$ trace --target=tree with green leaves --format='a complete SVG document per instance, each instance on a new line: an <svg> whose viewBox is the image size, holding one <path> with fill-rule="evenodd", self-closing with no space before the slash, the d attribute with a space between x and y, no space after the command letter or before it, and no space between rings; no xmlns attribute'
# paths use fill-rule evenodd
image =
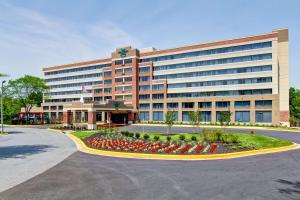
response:
<svg viewBox="0 0 300 200"><path fill-rule="evenodd" d="M2 73L0 73L0 77L7 77L9 75Z"/></svg>
<svg viewBox="0 0 300 200"><path fill-rule="evenodd" d="M300 90L292 87L289 90L289 97L290 115L290 119L291 125L297 125L298 122L299 124L300 118Z"/></svg>
<svg viewBox="0 0 300 200"><path fill-rule="evenodd" d="M220 115L218 119L219 122L222 128L224 125L224 133L225 131L226 125L229 125L232 113L229 111L221 111Z"/></svg>
<svg viewBox="0 0 300 200"><path fill-rule="evenodd" d="M167 111L165 114L165 123L166 123L168 127L167 130L167 134L170 134L172 126L173 126L176 119L176 113L173 111Z"/></svg>
<svg viewBox="0 0 300 200"><path fill-rule="evenodd" d="M40 106L43 100L43 94L48 91L48 87L45 83L43 79L36 77L28 75L24 75L26 76L14 80L10 80L5 88L5 94L9 97L13 99L18 101L21 107L24 107L27 118L28 120L28 115L33 106Z"/></svg>
<svg viewBox="0 0 300 200"><path fill-rule="evenodd" d="M193 112L189 112L189 118L190 122L192 125L193 126L197 129L196 130L199 128L201 121L201 113L200 111L197 111Z"/></svg>

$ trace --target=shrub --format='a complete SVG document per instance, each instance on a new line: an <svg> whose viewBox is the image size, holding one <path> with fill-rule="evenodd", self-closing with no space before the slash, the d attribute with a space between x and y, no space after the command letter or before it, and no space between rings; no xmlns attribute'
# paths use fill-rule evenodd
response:
<svg viewBox="0 0 300 200"><path fill-rule="evenodd" d="M239 142L238 137L237 135L231 134L225 134L225 136L224 134L222 138L223 142L224 142L228 144L231 143L238 143Z"/></svg>
<svg viewBox="0 0 300 200"><path fill-rule="evenodd" d="M167 141L171 141L171 136L168 136L166 137Z"/></svg>
<svg viewBox="0 0 300 200"><path fill-rule="evenodd" d="M222 139L223 131L221 129L217 129L215 130L214 131L215 137L214 137L217 141L221 141Z"/></svg>
<svg viewBox="0 0 300 200"><path fill-rule="evenodd" d="M179 139L183 141L184 139L185 141L185 136L183 135L181 135L180 134Z"/></svg>
<svg viewBox="0 0 300 200"><path fill-rule="evenodd" d="M146 134L142 137L146 140L150 139L149 138L149 135L147 134Z"/></svg>
<svg viewBox="0 0 300 200"><path fill-rule="evenodd" d="M140 133L135 133L135 136L138 140L140 137Z"/></svg>
<svg viewBox="0 0 300 200"><path fill-rule="evenodd" d="M157 141L158 141L160 137L158 136L154 136L154 140Z"/></svg>
<svg viewBox="0 0 300 200"><path fill-rule="evenodd" d="M193 141L197 141L197 140L196 136L191 136L191 140Z"/></svg>
<svg viewBox="0 0 300 200"><path fill-rule="evenodd" d="M129 133L128 137L129 136L130 137L134 137L134 134L133 133Z"/></svg>
<svg viewBox="0 0 300 200"><path fill-rule="evenodd" d="M129 135L129 131L125 130L127 131L124 131L124 136L128 137Z"/></svg>

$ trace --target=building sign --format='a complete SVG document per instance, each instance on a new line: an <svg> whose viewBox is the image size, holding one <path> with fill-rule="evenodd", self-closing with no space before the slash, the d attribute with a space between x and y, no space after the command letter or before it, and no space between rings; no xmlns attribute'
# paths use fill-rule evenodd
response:
<svg viewBox="0 0 300 200"><path fill-rule="evenodd" d="M121 48L118 52L121 58L122 57L123 58L127 56L128 50L124 48Z"/></svg>

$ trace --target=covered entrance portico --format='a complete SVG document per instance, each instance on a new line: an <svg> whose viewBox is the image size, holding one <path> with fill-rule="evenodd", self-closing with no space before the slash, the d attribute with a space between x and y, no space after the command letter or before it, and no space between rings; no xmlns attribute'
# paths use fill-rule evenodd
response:
<svg viewBox="0 0 300 200"><path fill-rule="evenodd" d="M74 102L67 104L65 104L63 112L63 126L70 126L68 125L77 126L83 126L89 129L96 129L97 126L114 123L119 124L125 124L132 123L135 119L135 115L133 112L132 106L124 104L124 101L118 101L110 100L106 102L101 102L85 103L81 104L80 102Z"/></svg>

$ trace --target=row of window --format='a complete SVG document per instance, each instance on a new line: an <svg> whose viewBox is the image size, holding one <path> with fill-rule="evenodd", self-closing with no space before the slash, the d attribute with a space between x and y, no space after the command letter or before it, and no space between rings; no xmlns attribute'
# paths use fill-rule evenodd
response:
<svg viewBox="0 0 300 200"><path fill-rule="evenodd" d="M59 88L65 88L74 87L85 86L100 85L102 84L102 81L93 81L95 82L91 82L75 83L66 84L54 85L50 86L49 85L50 89Z"/></svg>
<svg viewBox="0 0 300 200"><path fill-rule="evenodd" d="M272 123L272 111L255 111L255 122L258 123ZM235 114L235 122L244 123L250 123L250 111L236 111ZM201 111L200 114L200 118L202 122L212 122L211 111ZM152 121L164 121L164 115L162 111L153 111L152 114ZM149 111L143 111L139 113L139 117L141 121L150 121L150 115ZM189 122L190 120L190 112L188 111L183 111L182 113L182 117L181 121L185 122ZM216 111L216 122L220 121L220 118L223 111ZM179 121L178 116L178 112L176 111L172 111L174 115L175 121Z"/></svg>
<svg viewBox="0 0 300 200"><path fill-rule="evenodd" d="M132 86L118 86L114 88L116 89L114 90L119 91L128 91L132 90Z"/></svg>
<svg viewBox="0 0 300 200"><path fill-rule="evenodd" d="M51 96L62 95L67 95L78 94L82 94L82 90L76 90L72 91L68 91L54 92L50 92L46 93L46 96L50 96L51 98ZM91 93L94 91L92 90L87 90L86 93Z"/></svg>
<svg viewBox="0 0 300 200"><path fill-rule="evenodd" d="M53 75L65 73L79 72L82 71L94 70L101 69L105 67L111 67L111 63L107 63L109 64L104 64L98 65L88 66L76 68L67 69L55 71L47 72L45 72L45 76L49 75Z"/></svg>
<svg viewBox="0 0 300 200"><path fill-rule="evenodd" d="M270 53L266 54L262 54L246 56L242 56L229 58L225 58L209 60L192 62L187 63L173 64L168 65L156 66L154 67L154 71L166 70L173 69L186 68L203 66L212 65L225 64L242 62L253 61L259 60L272 59L272 54Z"/></svg>
<svg viewBox="0 0 300 200"><path fill-rule="evenodd" d="M155 84L157 85L152 85L152 90L163 90L164 89L164 85L162 84ZM141 85L143 86L139 86L139 90L144 91L151 90L151 86L149 85Z"/></svg>
<svg viewBox="0 0 300 200"><path fill-rule="evenodd" d="M132 63L132 59L126 59L122 60L117 60L115 61L115 65L119 65L128 64Z"/></svg>
<svg viewBox="0 0 300 200"><path fill-rule="evenodd" d="M61 77L55 78L45 79L45 82L63 81L70 80L81 79L90 78L97 77L101 77L102 75L102 73L92 73L94 74L89 74L77 75L71 76Z"/></svg>
<svg viewBox="0 0 300 200"><path fill-rule="evenodd" d="M122 74L131 73L132 72L132 68L118 68L120 69L116 69L115 72L117 74Z"/></svg>
<svg viewBox="0 0 300 200"><path fill-rule="evenodd" d="M256 100L255 103L255 107L258 108L262 107L265 108L271 108L272 106L272 100ZM234 103L234 107L237 108L250 108L250 101L235 101ZM216 104L216 108L229 108L231 103L230 101L217 101ZM212 108L212 102L198 102L198 108ZM195 102L182 102L182 108L195 108ZM157 109L162 109L164 108L164 104L162 103L153 103L152 106L152 108ZM149 109L150 107L150 103L142 103L138 105L140 109ZM167 108L178 108L179 103L175 103L174 102L170 103L167 103Z"/></svg>
<svg viewBox="0 0 300 200"><path fill-rule="evenodd" d="M256 72L265 71L272 71L272 66L270 65L266 65L264 66L247 67L241 68L236 68L217 70L213 70L197 72L179 73L164 75L159 75L153 76L153 78L154 80L169 79L186 78L193 77L205 76L222 75L227 74L246 73Z"/></svg>
<svg viewBox="0 0 300 200"><path fill-rule="evenodd" d="M169 60L186 58L190 57L194 57L201 56L217 54L234 52L241 51L256 49L267 48L272 47L272 42L260 42L262 43L258 43L242 45L227 47L213 49L207 50L203 50L192 52L182 53L170 55L156 57L140 59L142 60L139 62L155 62Z"/></svg>
<svg viewBox="0 0 300 200"><path fill-rule="evenodd" d="M169 93L167 94L167 98L193 98L198 97L217 96L232 96L251 95L257 95L272 94L272 89L256 89L252 90L239 90L225 91L221 91L203 92L199 92L181 93Z"/></svg>
<svg viewBox="0 0 300 200"><path fill-rule="evenodd" d="M210 86L227 85L231 85L248 84L263 83L272 82L272 77L263 77L261 78L256 78L240 79L226 80L210 81L198 82L182 83L168 84L168 88L178 88L195 87L203 87Z"/></svg>

